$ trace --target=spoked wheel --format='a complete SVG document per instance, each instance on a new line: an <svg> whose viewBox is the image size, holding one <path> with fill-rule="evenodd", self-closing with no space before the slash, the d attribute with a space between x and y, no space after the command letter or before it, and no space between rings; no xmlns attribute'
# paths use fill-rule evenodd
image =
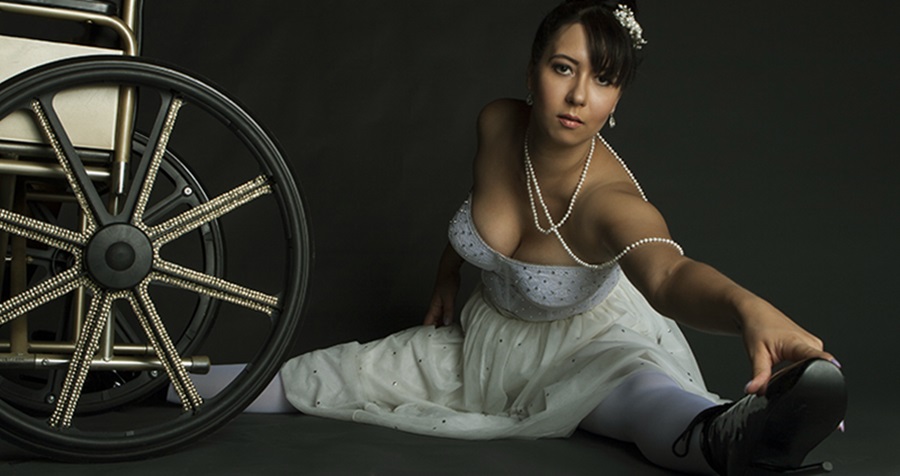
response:
<svg viewBox="0 0 900 476"><path fill-rule="evenodd" d="M92 57L54 63L12 78L0 91L0 119L20 109L27 109L66 179L62 188L77 206L79 219L45 219L0 207L0 230L27 240L27 248L64 256L50 259L55 269L0 302L0 373L19 371L41 375L50 386L39 390L38 396L49 390L55 398L32 406L0 393L0 436L56 459L129 460L184 446L228 421L250 403L274 376L286 356L300 320L310 266L311 249L303 201L282 154L272 137L235 101L213 87L171 67L136 58ZM134 147L122 187L97 185L84 150L74 141L60 101L65 93L111 87L134 92L136 129L149 131L146 148ZM82 400L89 402L93 393L111 393L144 375L167 375L183 404L174 406L156 398L146 398L139 379L133 392L122 391L113 412L79 413ZM221 392L206 399L199 395L189 373L207 369L210 363L245 362L247 368ZM184 180L166 190L166 184L185 177L166 157L169 150L179 150L211 199L174 200L195 191ZM30 338L23 352L21 328L31 328L35 314L43 326L56 328L57 336L71 335L72 341L44 348ZM43 324L41 310L54 307L67 311L72 305L60 304L81 292L85 311L79 320L66 311L57 323ZM92 387L91 376L129 376L120 383ZM228 254L205 241L211 239L227 242ZM62 378L49 377L55 366L64 369ZM207 265L220 259L223 267L212 269ZM204 257L209 249L218 257Z"/></svg>
<svg viewBox="0 0 900 476"><path fill-rule="evenodd" d="M169 381L159 369L141 370L112 368L88 373L75 414L105 411L150 395ZM199 206L209 201L209 197L191 169L168 149L162 157L154 186L158 191L144 215L144 222L153 225L160 223L175 211ZM62 386L67 370L63 365L46 369L14 369L5 371L0 366L0 398L23 408L46 412L52 412L56 399L56 391ZM74 335L71 313L78 312L85 298L79 293L74 292L62 298L63 309L46 306L30 311L28 317L28 334L33 342L61 344ZM65 222L78 214L78 203L70 203L70 193L49 193L54 184L38 179L34 185L20 178L18 188L35 199L26 203L28 216L58 226L67 226ZM224 245L219 221L215 220L201 226L190 235L183 237L185 250L195 256L197 269L208 275L221 277L224 270ZM195 298L193 313L180 328L167 327L177 350L182 355L191 355L202 341L213 320L218 301L202 293ZM32 286L63 272L72 266L71 254L34 242L25 252L27 262L26 273ZM113 308L112 324L116 342L126 345L141 345L143 333L138 324L116 304ZM147 150L147 136L136 132L131 150L139 157ZM7 266L5 280L9 282L14 270ZM108 196L108 191L100 184L101 196ZM56 189L66 183L56 180ZM31 345L33 352L41 344ZM153 350L143 346L145 353Z"/></svg>

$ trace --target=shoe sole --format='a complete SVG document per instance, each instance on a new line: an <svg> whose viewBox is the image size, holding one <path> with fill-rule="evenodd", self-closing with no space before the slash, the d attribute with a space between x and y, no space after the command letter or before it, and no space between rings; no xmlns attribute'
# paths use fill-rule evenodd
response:
<svg viewBox="0 0 900 476"><path fill-rule="evenodd" d="M802 361L782 370L785 375L779 379L775 379L767 390L767 396L771 396L774 406L770 411L760 443L753 451L750 460L757 469L776 474L790 472L801 467L807 454L835 430L846 413L847 397L843 374L833 363L820 359Z"/></svg>

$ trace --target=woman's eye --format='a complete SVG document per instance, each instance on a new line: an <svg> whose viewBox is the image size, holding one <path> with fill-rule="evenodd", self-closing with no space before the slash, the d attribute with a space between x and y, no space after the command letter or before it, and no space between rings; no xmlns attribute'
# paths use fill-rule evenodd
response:
<svg viewBox="0 0 900 476"><path fill-rule="evenodd" d="M571 74L572 70L570 66L569 65L561 64L554 64L553 67L554 71L560 74L562 74L566 75Z"/></svg>
<svg viewBox="0 0 900 476"><path fill-rule="evenodd" d="M597 76L596 78L595 76L595 80L599 85L604 86L608 86L611 84L608 78L603 77L601 76Z"/></svg>

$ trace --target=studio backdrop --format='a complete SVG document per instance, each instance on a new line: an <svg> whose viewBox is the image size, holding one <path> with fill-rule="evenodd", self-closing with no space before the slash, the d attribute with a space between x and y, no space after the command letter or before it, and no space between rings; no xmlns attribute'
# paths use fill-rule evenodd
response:
<svg viewBox="0 0 900 476"><path fill-rule="evenodd" d="M648 43L639 75L616 108L617 128L603 133L625 159L689 256L714 266L772 302L818 336L845 365L851 390L851 407L880 399L878 371L885 369L871 349L892 349L899 329L896 307L898 169L897 2L869 2L863 7L842 1L732 2L650 0L639 2L639 15ZM553 0L507 1L220 1L182 0L145 2L144 54L179 66L212 80L241 100L279 139L305 195L315 243L315 263L303 326L293 349L297 353L349 340L367 341L422 322L450 218L469 190L477 114L488 101L501 97L524 97L530 42L539 21L555 4ZM741 339L689 334L711 389L728 397L737 396L750 374ZM227 155L227 144L197 143L215 161ZM459 299L461 304L478 277L470 271Z"/></svg>

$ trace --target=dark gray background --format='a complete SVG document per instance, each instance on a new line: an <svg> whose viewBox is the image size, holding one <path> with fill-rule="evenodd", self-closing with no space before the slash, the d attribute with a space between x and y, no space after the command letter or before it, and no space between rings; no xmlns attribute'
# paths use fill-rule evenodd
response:
<svg viewBox="0 0 900 476"><path fill-rule="evenodd" d="M820 337L843 364L851 391L846 435L833 435L816 451L835 462L839 474L897 474L900 412L895 403L899 373L893 361L899 329L896 308L898 170L897 159L898 2L842 2L830 0L780 2L644 0L639 17L649 43L639 77L617 109L618 128L605 134L627 161L689 255L714 266L771 301ZM525 96L525 65L533 31L555 1L249 1L146 1L145 54L206 76L242 100L279 137L304 188L316 241L316 263L305 321L294 348L296 353L345 341L373 339L420 322L429 298L438 256L444 245L447 221L469 189L475 115L491 98ZM167 466L200 474L247 472L334 474L339 473L402 474L470 472L556 474L594 474L599 463L608 474L659 474L630 447L580 433L567 440L471 442L426 438L378 428L301 416L244 415L188 451L147 462L72 467L35 461L0 444L0 456L10 474L157 474ZM711 390L735 398L750 375L740 339L688 332Z"/></svg>
<svg viewBox="0 0 900 476"><path fill-rule="evenodd" d="M898 2L815 1L775 2L654 1L642 1L640 19L649 43L637 82L627 91L617 111L618 128L605 134L637 175L649 197L666 216L674 236L693 258L709 263L771 301L822 339L844 365L852 396L847 428L883 430L882 434L896 434L897 410L892 407L900 374L892 361L899 329L896 301L898 172L897 159ZM525 96L525 68L533 31L553 1L327 1L183 1L146 4L145 55L168 61L210 78L241 99L279 137L306 193L316 242L316 260L309 303L296 353L349 340L369 340L420 322L427 305L438 256L445 242L446 223L469 189L470 160L474 151L474 120L480 108L492 98ZM711 389L735 397L750 375L740 340L689 333ZM853 417L868 404L880 410Z"/></svg>

